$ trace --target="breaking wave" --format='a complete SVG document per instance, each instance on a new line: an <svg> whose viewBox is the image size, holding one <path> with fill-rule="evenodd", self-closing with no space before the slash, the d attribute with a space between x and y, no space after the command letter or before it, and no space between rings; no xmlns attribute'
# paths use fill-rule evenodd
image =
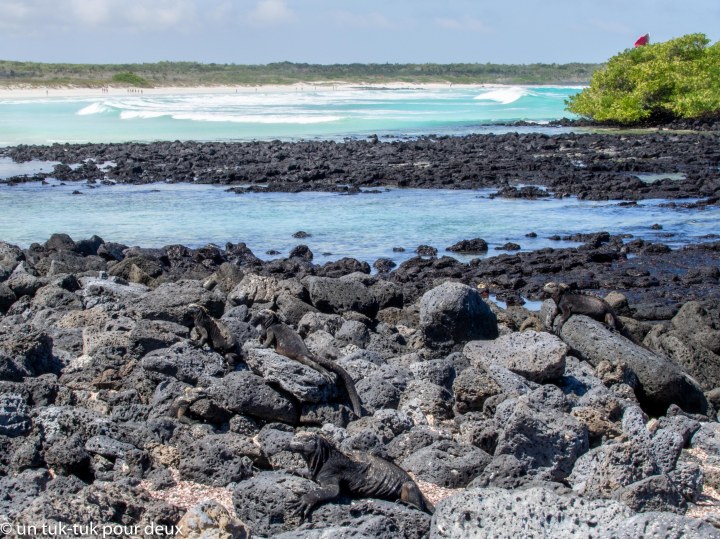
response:
<svg viewBox="0 0 720 539"><path fill-rule="evenodd" d="M108 107L104 104L99 102L95 102L79 110L76 114L81 116L99 114L110 112L112 109Z"/></svg>
<svg viewBox="0 0 720 539"><path fill-rule="evenodd" d="M271 124L307 124L324 123L338 121L343 118L339 116L319 115L241 115L210 113L181 113L179 114L172 114L172 118L178 120L188 120L193 121L216 122L250 123Z"/></svg>
<svg viewBox="0 0 720 539"><path fill-rule="evenodd" d="M133 119L148 119L157 118L170 115L170 113L158 111L129 111L128 110L120 112L120 117L122 120Z"/></svg>
<svg viewBox="0 0 720 539"><path fill-rule="evenodd" d="M502 104L509 104L514 102L531 93L528 88L518 87L509 87L505 88L500 88L494 89L474 97L475 100L492 101Z"/></svg>
<svg viewBox="0 0 720 539"><path fill-rule="evenodd" d="M564 100L580 88L528 86L518 85L509 86L486 86L458 85L438 87L346 87L334 89L307 86L303 89L267 90L263 88L224 92L192 92L127 94L113 91L109 94L71 97L56 97L0 99L0 146L23 143L48 143L71 140L100 142L138 140L231 140L329 138L337 140L370 133L397 136L413 136L431 133L455 135L478 132L497 132L495 124L511 123L520 120L540 122L565 117Z"/></svg>
<svg viewBox="0 0 720 539"><path fill-rule="evenodd" d="M179 120L203 122L221 122L267 124L311 124L332 122L342 120L342 116L316 115L240 115L218 113L200 112L176 112L144 111L121 111L120 116L121 120L142 119L150 119L164 117L168 117L175 120Z"/></svg>

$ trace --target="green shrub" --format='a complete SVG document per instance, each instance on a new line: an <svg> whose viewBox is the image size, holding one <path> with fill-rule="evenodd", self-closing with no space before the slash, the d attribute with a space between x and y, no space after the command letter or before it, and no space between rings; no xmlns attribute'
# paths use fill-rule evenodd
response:
<svg viewBox="0 0 720 539"><path fill-rule="evenodd" d="M567 100L567 109L575 114L601 122L617 123L625 125L681 119L691 119L720 113L720 42L708 47L709 41L704 34L690 34L673 40L626 50L610 59L606 66L593 74L589 87Z"/></svg>
<svg viewBox="0 0 720 539"><path fill-rule="evenodd" d="M150 83L146 79L131 72L121 72L113 75L112 80L114 82L139 87L151 87Z"/></svg>

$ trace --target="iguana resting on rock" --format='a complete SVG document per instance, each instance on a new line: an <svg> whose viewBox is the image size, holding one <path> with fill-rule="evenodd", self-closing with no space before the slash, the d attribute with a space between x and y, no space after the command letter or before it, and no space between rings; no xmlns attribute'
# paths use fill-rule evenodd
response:
<svg viewBox="0 0 720 539"><path fill-rule="evenodd" d="M194 340L199 348L207 344L218 353L223 354L228 361L235 362L238 357L238 342L230 330L225 324L211 316L205 307L197 304L190 304L188 308L194 319Z"/></svg>
<svg viewBox="0 0 720 539"><path fill-rule="evenodd" d="M361 403L352 378L341 366L328 359L314 356L308 349L302 339L292 328L281 322L273 311L266 309L257 314L251 321L252 325L260 324L262 328L260 339L263 347L267 348L273 345L276 352L320 372L327 380L334 384L335 380L330 371L335 374L342 380L352 405L353 411L357 417L362 417L362 410Z"/></svg>
<svg viewBox="0 0 720 539"><path fill-rule="evenodd" d="M559 336L565 322L574 314L584 315L606 324L619 332L631 341L636 342L635 338L627 331L610 305L602 298L577 291L571 291L567 284L551 282L545 285L543 289L554 301L560 314L560 321L555 331Z"/></svg>
<svg viewBox="0 0 720 539"><path fill-rule="evenodd" d="M194 424L200 422L187 416L187 412L192 405L199 400L208 396L203 388L186 387L181 395L173 401L167 415L176 419L181 423L190 424Z"/></svg>
<svg viewBox="0 0 720 539"><path fill-rule="evenodd" d="M434 514L434 507L424 496L409 474L392 462L373 455L353 452L352 456L342 453L323 437L317 434L303 433L294 437L289 446L290 450L301 454L309 467L313 480L319 484L320 488L304 494L298 505L304 519L307 517L314 507L321 503L335 499L343 492L356 496L382 499L390 501L402 501L430 514Z"/></svg>

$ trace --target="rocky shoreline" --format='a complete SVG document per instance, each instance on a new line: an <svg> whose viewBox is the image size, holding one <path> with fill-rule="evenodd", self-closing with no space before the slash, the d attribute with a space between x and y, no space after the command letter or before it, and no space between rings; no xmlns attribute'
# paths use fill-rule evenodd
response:
<svg viewBox="0 0 720 539"><path fill-rule="evenodd" d="M21 526L116 525L122 536L147 536L146 526L181 527L181 537L200 537L203 532L219 537L388 537L528 536L632 538L644 533L665 537L720 537L720 389L720 243L714 240L680 249L598 233L576 237L582 247L503 255L462 263L450 257L418 256L393 269L383 259L371 265L348 258L316 266L308 247L298 246L289 257L263 262L242 243L191 249L177 244L158 249L125 246L95 237L77 241L61 233L26 249L0 242L0 513L9 524L2 531L11 537L22 537ZM433 517L411 507L376 499L341 500L319 506L304 523L293 509L301 496L316 487L303 460L288 447L295 434L308 431L320 432L340 449L391 458L411 474L437 507ZM355 418L343 391L311 369L261 347L252 316L269 307L301 335L312 352L335 361L351 374L366 412ZM522 297L537 299L548 280L606 296L636 344L592 318L572 315L556 336L555 304L547 299L538 314L521 307ZM230 329L240 345L234 359L195 342L190 304L200 305ZM482 282L509 305L506 310L484 300L476 286ZM68 160L80 159L82 147L72 147ZM370 142L353 142L356 147L375 148Z"/></svg>
<svg viewBox="0 0 720 539"><path fill-rule="evenodd" d="M61 233L25 249L0 241L0 525L8 537L28 536L26 526L96 525L119 536L148 537L148 525L180 537L395 537L523 536L635 538L641 534L720 538L720 237L674 250L661 243L597 232L562 238L582 243L579 247L519 252L461 262L428 246L417 246L418 255L400 264L381 258L372 265L350 258L315 265L310 248L298 244L285 259L261 260L243 242L193 249L177 244L155 249L124 245L95 236L77 241ZM496 197L576 197L593 200L666 198L667 204L712 211L720 199L720 133L701 125L678 126L703 131L632 134L518 134L385 140L225 143L178 142L20 146L0 149L0 157L61 162L51 173L6 179L8 185L51 178L67 182L104 183L197 182L223 184L236 193L321 190L354 194L389 186L458 189L497 188ZM389 458L408 471L437 509L433 517L405 505L370 498L322 503L305 522L295 510L302 495L317 488L303 459L289 448L296 434L318 431L341 451ZM277 312L315 354L336 362L350 374L364 407L363 418L353 415L345 391L312 369L262 347L252 317L267 308ZM546 299L538 313L522 307L526 300L543 300L543 286L551 280L607 298L624 326L622 334L591 318L576 314L558 330L554 301ZM236 355L198 345L191 305L202 307L237 340ZM477 254L488 250L482 238L468 238L447 250ZM486 286L507 308L482 298L477 285ZM683 179L639 180L642 174L676 174ZM68 529L64 536L89 536L88 529Z"/></svg>
<svg viewBox="0 0 720 539"><path fill-rule="evenodd" d="M546 195L559 197L572 195L591 200L621 200L700 198L703 204L716 205L720 194L720 133L709 130L700 132L653 132L641 134L594 133L471 135L459 137L428 136L410 140L348 139L341 143L330 141L224 143L220 142L172 142L109 144L56 144L49 146L17 146L0 149L0 156L23 162L35 159L60 162L51 173L14 177L6 180L10 185L52 177L63 181L148 183L163 181L226 184L240 194L246 191L334 191L352 193L382 186L456 189L499 188L499 196L538 197L537 191L522 191L518 186L531 185L542 186ZM679 175L681 179L654 178L648 184L637 177L642 174Z"/></svg>

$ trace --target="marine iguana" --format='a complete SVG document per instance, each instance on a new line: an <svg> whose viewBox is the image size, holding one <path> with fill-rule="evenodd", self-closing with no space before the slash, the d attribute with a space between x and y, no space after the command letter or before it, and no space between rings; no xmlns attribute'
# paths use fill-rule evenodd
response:
<svg viewBox="0 0 720 539"><path fill-rule="evenodd" d="M197 335L194 340L199 348L207 344L215 351L224 355L227 360L234 363L238 357L238 342L228 327L220 321L215 319L210 315L205 307L197 304L190 304L188 308L193 317L194 323L194 329Z"/></svg>
<svg viewBox="0 0 720 539"><path fill-rule="evenodd" d="M298 508L305 519L317 504L336 499L342 491L354 496L376 498L392 501L402 501L430 514L434 514L434 506L427 500L409 474L392 462L373 455L355 452L350 456L340 451L322 436L312 433L303 433L294 437L289 446L290 450L301 454L308 466L313 480L321 487L302 496Z"/></svg>
<svg viewBox="0 0 720 539"><path fill-rule="evenodd" d="M345 369L330 360L315 356L309 351L301 337L292 329L280 321L276 313L268 309L263 309L251 321L251 325L261 324L262 328L260 339L264 349L272 345L277 353L299 362L319 372L329 381L334 384L335 380L332 374L333 372L342 380L352 405L354 414L358 417L362 417L362 410L361 403L352 378Z"/></svg>
<svg viewBox="0 0 720 539"><path fill-rule="evenodd" d="M190 424L194 424L199 422L198 420L192 419L186 415L190 407L199 400L207 396L206 391L202 388L186 387L181 395L174 400L171 405L167 415L176 419L181 423Z"/></svg>
<svg viewBox="0 0 720 539"><path fill-rule="evenodd" d="M636 340L626 329L610 305L602 298L577 291L571 291L567 284L551 282L545 285L543 289L554 301L560 313L560 321L555 332L559 335L565 322L574 314L584 315L606 324L633 342L637 344Z"/></svg>

